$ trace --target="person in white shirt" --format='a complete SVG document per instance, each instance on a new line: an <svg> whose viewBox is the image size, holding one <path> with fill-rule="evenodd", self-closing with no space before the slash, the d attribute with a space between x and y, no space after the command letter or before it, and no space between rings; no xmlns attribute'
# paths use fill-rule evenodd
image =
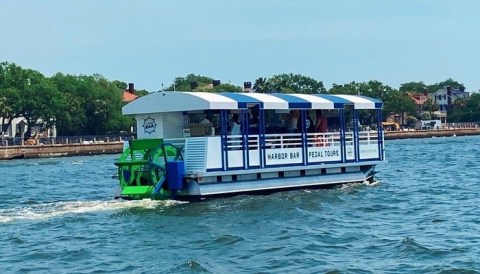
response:
<svg viewBox="0 0 480 274"><path fill-rule="evenodd" d="M202 121L200 121L200 124L211 124L211 122L206 115L205 115Z"/></svg>
<svg viewBox="0 0 480 274"><path fill-rule="evenodd" d="M239 118L238 114L233 114L232 119L232 124L230 134L233 135L239 135L241 134L240 129L240 125Z"/></svg>

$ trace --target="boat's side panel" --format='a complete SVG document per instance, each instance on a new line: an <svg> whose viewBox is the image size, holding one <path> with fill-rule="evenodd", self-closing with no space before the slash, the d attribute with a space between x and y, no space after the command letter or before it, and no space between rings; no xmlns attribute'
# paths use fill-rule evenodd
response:
<svg viewBox="0 0 480 274"><path fill-rule="evenodd" d="M381 160L383 151L379 151L378 134L374 131L360 132L358 144L353 141L353 135L349 133L345 134L349 137L345 142L345 155L343 156L339 133L312 133L307 136L306 145L302 146L302 139L294 134L274 134L266 135L266 142L261 154L258 148L260 147L259 138L249 138L248 149L243 151L242 136L226 136L226 148L222 148L222 140L220 136L185 138L185 144L184 157L186 161L186 172L206 172L235 169L250 169L261 165L267 168L280 166L329 164L344 162L355 162L369 160Z"/></svg>
<svg viewBox="0 0 480 274"><path fill-rule="evenodd" d="M220 136L216 136L214 137L197 137L200 138L205 138L207 142L206 151L206 169L209 170L216 170L221 169L223 168L222 161L222 157L221 140Z"/></svg>
<svg viewBox="0 0 480 274"><path fill-rule="evenodd" d="M337 170L329 170L333 173L326 172L324 175L322 172L315 173L311 170L302 176L297 176L301 173L290 175L298 175L289 177L288 174L282 173L282 177L280 181L277 173L261 173L262 178L242 181L215 182L209 183L199 183L194 179L188 181L186 189L177 195L187 197L204 197L230 194L231 195L244 193L263 192L268 192L293 189L317 187L331 185L342 184L354 182L363 182L372 178L374 166L368 166L360 170L352 167L343 173L340 168Z"/></svg>

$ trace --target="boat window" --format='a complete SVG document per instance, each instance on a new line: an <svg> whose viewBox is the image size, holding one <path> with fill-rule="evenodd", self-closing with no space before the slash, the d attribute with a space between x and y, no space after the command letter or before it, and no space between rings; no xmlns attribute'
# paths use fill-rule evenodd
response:
<svg viewBox="0 0 480 274"><path fill-rule="evenodd" d="M289 119L289 113L284 111L272 110L265 110L265 117L266 129L265 127L266 134L282 133L286 133L287 131L287 123Z"/></svg>
<svg viewBox="0 0 480 274"><path fill-rule="evenodd" d="M372 128L376 128L377 126L377 116L375 111L369 110L359 110L358 114L359 120L359 129L362 130L369 130Z"/></svg>
<svg viewBox="0 0 480 274"><path fill-rule="evenodd" d="M259 131L259 105L255 105L251 106L248 106L248 111L247 109L249 119L248 120L249 129L248 130L248 134L257 134L259 133L258 129Z"/></svg>
<svg viewBox="0 0 480 274"><path fill-rule="evenodd" d="M327 122L327 131L330 132L336 132L340 131L341 126L340 115L338 110L323 110L323 116L326 118ZM347 116L345 117L348 117L348 113L346 111Z"/></svg>
<svg viewBox="0 0 480 274"><path fill-rule="evenodd" d="M186 127L189 131L191 137L200 136L212 136L221 134L220 121L220 111L196 111L194 112L188 112L186 121L187 123Z"/></svg>

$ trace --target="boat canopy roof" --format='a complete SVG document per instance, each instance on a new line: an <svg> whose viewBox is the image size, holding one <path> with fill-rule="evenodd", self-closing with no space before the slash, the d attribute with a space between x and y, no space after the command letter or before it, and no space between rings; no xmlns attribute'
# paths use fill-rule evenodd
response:
<svg viewBox="0 0 480 274"><path fill-rule="evenodd" d="M325 94L295 94L273 93L242 93L224 92L220 93L198 92L192 92L164 91L147 95L137 99L123 107L123 114L140 114L170 112L202 110L227 110L246 109L248 106L257 105L262 109L341 109L348 105L352 106L356 109L381 109L384 104L380 101L369 97L353 95Z"/></svg>

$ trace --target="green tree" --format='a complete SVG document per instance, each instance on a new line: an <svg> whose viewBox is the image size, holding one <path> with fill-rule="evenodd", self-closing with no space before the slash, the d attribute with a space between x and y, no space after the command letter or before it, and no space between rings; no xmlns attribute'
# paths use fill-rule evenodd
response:
<svg viewBox="0 0 480 274"><path fill-rule="evenodd" d="M353 81L353 82L346 84L341 85L333 83L332 88L328 90L328 93L333 94L341 94L356 95L360 94L359 88L359 84Z"/></svg>
<svg viewBox="0 0 480 274"><path fill-rule="evenodd" d="M405 124L404 117L405 115L412 116L416 115L416 107L413 99L405 94L398 91L394 91L388 93L385 99L383 100L384 104L384 109L383 114L385 119L387 115L394 113L401 114L402 119L401 124Z"/></svg>
<svg viewBox="0 0 480 274"><path fill-rule="evenodd" d="M443 89L444 87L449 86L453 88L462 86L464 85L450 78L447 79L447 80L434 84L427 86L427 88L429 91L430 92L435 92L439 89Z"/></svg>
<svg viewBox="0 0 480 274"><path fill-rule="evenodd" d="M140 97L145 96L147 95L151 93L144 89L136 89L135 91L135 95L139 96Z"/></svg>
<svg viewBox="0 0 480 274"><path fill-rule="evenodd" d="M87 98L85 89L82 90L80 86L82 85L80 77L71 75L65 75L61 73L58 73L51 78L52 82L57 86L57 88L63 95L68 104L64 105L61 110L62 114L61 116L57 118L57 134L62 136L75 135L82 135L87 124L86 104Z"/></svg>
<svg viewBox="0 0 480 274"><path fill-rule="evenodd" d="M415 128L416 124L418 120L416 117L412 116L408 116L407 119L407 123L406 121L407 126L411 128Z"/></svg>
<svg viewBox="0 0 480 274"><path fill-rule="evenodd" d="M424 102L423 106L423 110L428 112L429 114L430 119L435 119L434 112L438 110L438 106L434 100L432 99L434 98L429 98Z"/></svg>
<svg viewBox="0 0 480 274"><path fill-rule="evenodd" d="M53 84L38 71L23 68L14 64L6 62L0 64L0 97L3 98L4 109L1 114L3 118L2 124L2 128L5 129L11 126L12 120L19 117L24 117L27 121L28 126L26 136L28 136L34 126L38 126L40 131L50 128L55 122L55 119L60 115L57 111L60 105L64 103L62 96ZM8 119L7 123L4 122Z"/></svg>
<svg viewBox="0 0 480 274"><path fill-rule="evenodd" d="M21 93L23 98L24 104L20 114L27 120L27 129L26 136L28 136L35 125L40 132L50 128L54 125L56 120L61 114L60 110L65 103L63 96L52 82L37 71L27 70L26 75L28 78L28 84Z"/></svg>
<svg viewBox="0 0 480 274"><path fill-rule="evenodd" d="M387 85L375 80L371 80L373 81L358 83L353 81L353 82L346 84L341 85L333 84L332 88L327 93L336 94L361 95L379 99L383 101L388 100L390 95L396 91Z"/></svg>
<svg viewBox="0 0 480 274"><path fill-rule="evenodd" d="M132 118L121 115L121 107L125 104L122 100L122 94L124 89L119 88L116 81L111 82L100 75L94 75L90 76L82 75L79 76L58 74L52 77L53 81L69 103L62 108L63 115L57 119L57 132L61 135L74 135L97 134L116 133L127 130L133 123Z"/></svg>
<svg viewBox="0 0 480 274"><path fill-rule="evenodd" d="M185 77L179 77L175 78L174 83L170 86L166 88L166 90L173 91L173 90L180 91L191 91L191 88L190 83L193 82L197 82L199 88L201 88L204 86L210 85L212 83L213 79L209 77L192 74L189 74Z"/></svg>
<svg viewBox="0 0 480 274"><path fill-rule="evenodd" d="M4 122L7 120L3 117L10 117L11 109L7 104L7 98L3 96L1 96L0 99L0 117L1 121L0 126L0 137L4 135L3 134L6 130L7 132L8 127L6 127L6 123ZM0 91L1 93L1 89Z"/></svg>
<svg viewBox="0 0 480 274"><path fill-rule="evenodd" d="M318 81L310 77L297 74L291 74L281 74L272 76L268 81L271 87L275 92L290 93L299 93L310 94L325 93L327 89L325 89L322 81Z"/></svg>
<svg viewBox="0 0 480 274"><path fill-rule="evenodd" d="M128 86L126 82L121 81L117 80L115 80L113 81L113 85L115 85L118 89L122 90L126 90Z"/></svg>
<svg viewBox="0 0 480 274"><path fill-rule="evenodd" d="M212 88L212 92L242 92L242 88L241 87L226 83L227 84L221 84L216 86Z"/></svg>
<svg viewBox="0 0 480 274"><path fill-rule="evenodd" d="M410 82L402 84L401 85L399 91L402 92L409 92L420 93L424 92L427 88L428 87L424 84L425 83L421 81L419 82Z"/></svg>
<svg viewBox="0 0 480 274"><path fill-rule="evenodd" d="M271 88L267 78L263 77L257 78L253 86L253 90L258 93L267 93L271 92Z"/></svg>
<svg viewBox="0 0 480 274"><path fill-rule="evenodd" d="M456 99L453 110L448 116L448 120L451 122L478 122L480 119L480 93L474 93L467 99Z"/></svg>
<svg viewBox="0 0 480 274"><path fill-rule="evenodd" d="M21 106L23 103L23 99L20 94L20 90L24 87L23 80L23 76L24 72L22 68L13 64L6 62L2 62L0 65L0 96L2 104L1 112L2 122L2 131L6 131L11 125L13 119L21 116Z"/></svg>

